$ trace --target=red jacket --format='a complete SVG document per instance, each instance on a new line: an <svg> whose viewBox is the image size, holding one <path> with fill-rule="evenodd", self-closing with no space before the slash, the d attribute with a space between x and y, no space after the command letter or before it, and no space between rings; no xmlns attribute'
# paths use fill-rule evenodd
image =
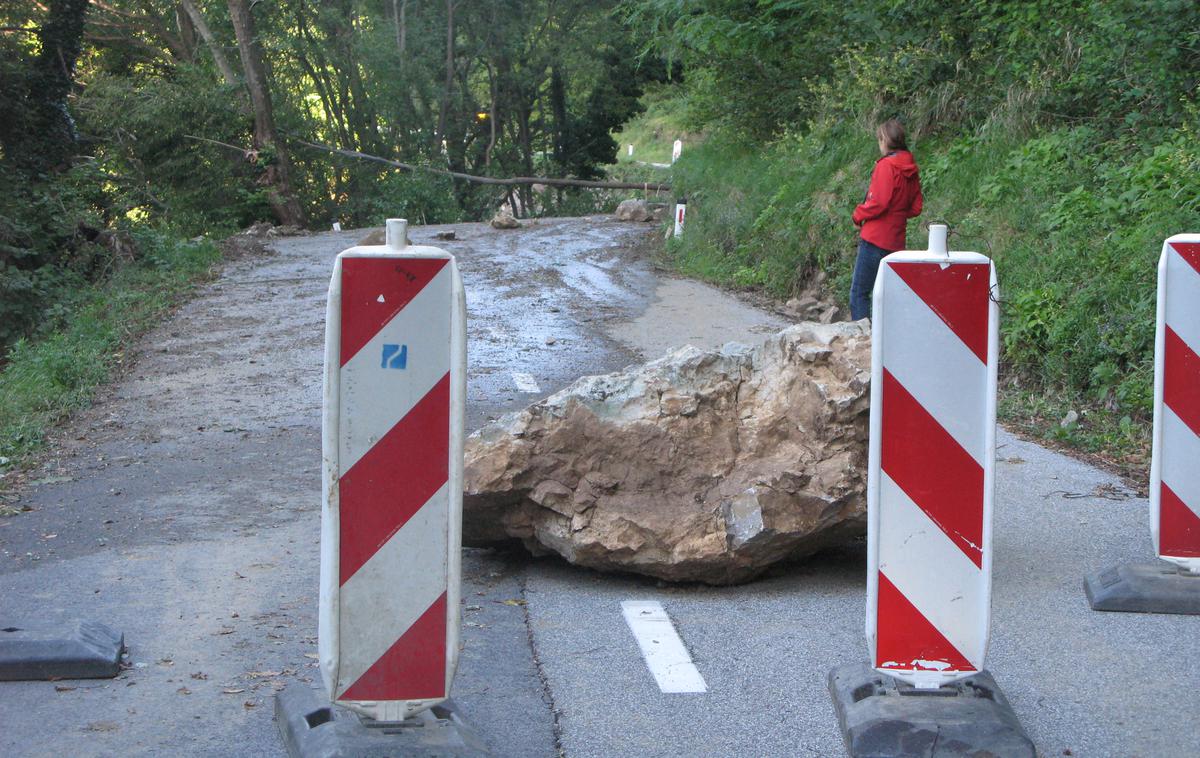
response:
<svg viewBox="0 0 1200 758"><path fill-rule="evenodd" d="M910 152L901 150L889 153L877 161L864 202L855 208L853 215L854 224L861 225L861 238L885 250L894 251L906 248L906 219L920 215L923 203L918 169Z"/></svg>

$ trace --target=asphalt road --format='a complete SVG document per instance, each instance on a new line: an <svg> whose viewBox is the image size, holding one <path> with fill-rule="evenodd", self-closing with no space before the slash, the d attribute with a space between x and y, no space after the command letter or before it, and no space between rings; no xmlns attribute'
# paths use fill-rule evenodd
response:
<svg viewBox="0 0 1200 758"><path fill-rule="evenodd" d="M272 693L289 683L318 681L315 653L319 507L319 419L324 299L332 257L358 235L342 233L279 240L272 256L239 260L142 342L129 373L61 431L51 456L20 497L33 510L0 521L0 626L31 626L79 618L102 620L126 632L132 666L115 681L0 683L0 755L283 755L271 714ZM464 643L454 698L498 756L836 756L844 753L824 682L830 667L867 657L863 633L865 548L853 545L786 567L744 587L671 586L632 577L598 575L549 559L470 549L464 558ZM1200 732L1192 715L1200 669L1195 652L1200 618L1092 613L1079 586L1085 571L1151 556L1145 505L1103 471L1002 434L996 512L991 669L1043 755L1162 758L1200 756ZM470 313L469 428L560 388L581 374L610 371L675 344L749 340L780 325L778 318L702 285L663 278L649 258L645 228L601 219L563 219L505 233L474 224L412 229L414 243L429 242L434 232L453 228L462 240L443 244L460 257ZM621 612L623 600L661 601L706 685L706 693L664 694L656 683Z"/></svg>

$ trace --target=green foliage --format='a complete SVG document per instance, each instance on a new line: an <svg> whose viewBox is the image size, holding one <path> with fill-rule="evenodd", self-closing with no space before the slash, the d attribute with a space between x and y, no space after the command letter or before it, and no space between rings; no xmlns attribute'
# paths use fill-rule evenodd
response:
<svg viewBox="0 0 1200 758"><path fill-rule="evenodd" d="M610 133L643 109L640 100L648 71L634 66L632 46L626 43L610 46L601 52L601 60L608 75L598 80L589 93L580 114L576 116L563 114L564 121L556 148L556 159L570 175L592 180L602 176L599 166L617 162L618 145Z"/></svg>
<svg viewBox="0 0 1200 758"><path fill-rule="evenodd" d="M1127 478L1144 480L1150 464L1150 425L1134 416L1090 403L1087 398L1069 392L1026 388L1009 384L1001 394L998 411L1009 427L1031 437L1042 439L1051 444L1069 447L1089 454L1116 468ZM1070 411L1076 411L1076 420L1066 424L1071 418Z"/></svg>
<svg viewBox="0 0 1200 758"><path fill-rule="evenodd" d="M624 123L614 139L618 146L617 159L622 169L641 163L670 163L674 139L682 139L686 143L694 143L699 141L696 135L689 133L686 127L686 107L679 96L678 87L667 85L659 85L648 88L643 98L644 112ZM628 155L627 145L634 145L634 156Z"/></svg>
<svg viewBox="0 0 1200 758"><path fill-rule="evenodd" d="M0 9L0 24L5 25L0 37L0 110L5 116L0 121L0 146L4 162L38 174L58 173L68 166L76 151L78 135L67 105L72 86L75 67L83 46L84 26L89 0L55 0L41 7L36 27L32 26L33 14L20 3L10 4L18 7Z"/></svg>
<svg viewBox="0 0 1200 758"><path fill-rule="evenodd" d="M325 218L339 219L349 228L382 225L386 218L404 217L414 224L448 223L461 220L465 213L456 200L452 179L424 172L364 171L355 174L354 191L341 198L339 202L327 204L324 209Z"/></svg>
<svg viewBox="0 0 1200 758"><path fill-rule="evenodd" d="M26 173L0 168L0 182L7 190L0 198L0 352L19 337L48 328L43 315L61 309L61 304L70 292L93 277L102 276L111 265L104 250L80 237L79 224L104 226L104 210L98 203L100 179L93 164L82 164L56 176L31 178Z"/></svg>
<svg viewBox="0 0 1200 758"><path fill-rule="evenodd" d="M118 76L101 72L94 74L79 110L81 128L89 135L106 135L94 146L95 160L105 174L112 215L120 219L135 210L143 216L167 218L185 234L216 233L244 227L270 215L264 188L256 182L271 155L260 153L253 164L238 150L193 138L198 136L236 146L250 144L249 123L239 108L239 92L216 81L203 69L182 65L161 76Z"/></svg>
<svg viewBox="0 0 1200 758"><path fill-rule="evenodd" d="M0 456L16 461L41 447L46 429L68 413L87 405L95 390L123 360L123 350L129 342L177 304L192 283L206 274L219 259L219 250L210 242L180 243L172 232L146 229L135 236L144 256L138 264L124 267L102 285L81 287L53 313L54 331L39 340L19 339L0 363ZM57 294L66 295L66 289L57 289Z"/></svg>
<svg viewBox="0 0 1200 758"><path fill-rule="evenodd" d="M628 22L646 30L647 50L683 63L685 94L695 127L718 126L759 141L835 113L869 121L896 114L907 115L918 132L945 130L966 122L978 123L1004 112L1020 120L1044 118L1096 119L1107 133L1125 128L1148 129L1181 116L1181 95L1195 90L1200 42L1200 6L1189 0L1086 0L1066 4L1049 0L947 2L943 0L854 0L833 4L816 0L624 0L622 8Z"/></svg>
<svg viewBox="0 0 1200 758"><path fill-rule="evenodd" d="M689 199L688 219L679 252L684 269L709 277L734 278L742 286L757 285L780 297L792 294L818 270L836 270L844 249L854 247L850 210L861 197L863 183L871 168L861 142L849 137L844 127L832 127L811 138L787 137L764 149L718 137L685 152L674 173L675 190Z"/></svg>

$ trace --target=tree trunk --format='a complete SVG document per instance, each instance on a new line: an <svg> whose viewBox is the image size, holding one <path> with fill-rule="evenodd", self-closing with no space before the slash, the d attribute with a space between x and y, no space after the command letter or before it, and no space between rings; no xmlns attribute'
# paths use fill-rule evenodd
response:
<svg viewBox="0 0 1200 758"><path fill-rule="evenodd" d="M228 6L238 43L247 89L249 93L254 115L254 142L256 149L272 152L264 178L269 187L268 193L270 205L278 221L285 225L303 226L303 215L290 182L291 164L285 144L278 139L273 118L273 110L261 46L256 35L254 23L247 0L228 0Z"/></svg>
<svg viewBox="0 0 1200 758"><path fill-rule="evenodd" d="M192 0L180 0L180 5L195 28L210 50L216 65L226 83L230 85L235 85L239 82L237 75L213 34L205 19Z"/></svg>
<svg viewBox="0 0 1200 758"><path fill-rule="evenodd" d="M0 143L8 160L25 169L37 172L56 171L66 166L75 153L79 137L67 107L67 100L74 82L75 65L82 49L85 16L90 0L49 0L45 19L36 32L41 49L20 81L10 83L12 95L6 92L1 99L15 105L14 112L0 115Z"/></svg>
<svg viewBox="0 0 1200 758"><path fill-rule="evenodd" d="M179 39L183 60L190 63L196 62L197 45L195 24L182 6L176 6L174 12L177 28L179 32Z"/></svg>
<svg viewBox="0 0 1200 758"><path fill-rule="evenodd" d="M310 18L302 1L296 4L296 26L310 54L306 55L298 44L295 49L298 61L313 81L322 100L325 111L334 115L329 121L335 129L337 140L340 144L349 147L354 145L346 112L352 106L339 91L339 86L342 82L337 67L330 64L328 53L332 46L326 40L318 40L313 31L314 27L318 27L319 18ZM320 31L328 33L324 26L319 26Z"/></svg>
<svg viewBox="0 0 1200 758"><path fill-rule="evenodd" d="M564 166L566 159L566 146L569 130L564 79L559 66L555 65L551 70L550 93L550 105L554 120L553 143L553 155L555 160L560 166Z"/></svg>
<svg viewBox="0 0 1200 758"><path fill-rule="evenodd" d="M445 137L445 132L450 99L454 83L453 79L455 55L454 0L446 0L447 16L446 58L445 69L444 88L435 140L440 143Z"/></svg>
<svg viewBox="0 0 1200 758"><path fill-rule="evenodd" d="M339 53L340 73L347 83L350 96L348 114L357 137L357 144L379 152L384 150L378 129L378 121L359 68L358 56L354 48L354 42L357 35L352 3L345 3L345 23L339 23L332 33Z"/></svg>
<svg viewBox="0 0 1200 758"><path fill-rule="evenodd" d="M489 127L490 131L488 144L485 151L485 166L491 167L492 156L497 140L497 111L496 107L497 97L497 85L495 72L490 61L486 62L489 84Z"/></svg>
<svg viewBox="0 0 1200 758"><path fill-rule="evenodd" d="M407 24L406 15L408 0L392 0L392 4L395 28L395 35L400 67L403 68L405 62L407 41Z"/></svg>
<svg viewBox="0 0 1200 758"><path fill-rule="evenodd" d="M325 113L327 123L331 124L337 141L341 144L348 146L353 145L340 107L334 93L332 84L328 80L323 71L318 71L314 64L302 52L296 51L296 59L313 82Z"/></svg>

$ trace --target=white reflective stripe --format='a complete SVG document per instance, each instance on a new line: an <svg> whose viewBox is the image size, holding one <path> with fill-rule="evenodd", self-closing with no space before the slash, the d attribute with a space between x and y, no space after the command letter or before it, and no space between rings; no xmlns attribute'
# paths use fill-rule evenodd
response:
<svg viewBox="0 0 1200 758"><path fill-rule="evenodd" d="M1189 264L1172 248L1167 260L1166 311L1165 318L1166 322L1194 352L1200 353L1200 273Z"/></svg>
<svg viewBox="0 0 1200 758"><path fill-rule="evenodd" d="M1162 455L1161 481L1165 484L1196 513L1200 516L1200 438L1164 403L1162 410Z"/></svg>
<svg viewBox="0 0 1200 758"><path fill-rule="evenodd" d="M987 367L924 301L887 265L885 279L887 316L883 323L883 365L916 400L981 466L985 465L987 394Z"/></svg>
<svg viewBox="0 0 1200 758"><path fill-rule="evenodd" d="M987 595L986 576L904 492L885 472L881 472L880 487L879 569L914 606L977 668L982 666L985 642L982 620L986 618L985 604Z"/></svg>
<svg viewBox="0 0 1200 758"><path fill-rule="evenodd" d="M449 485L444 486L340 588L340 663L337 690L339 694L356 682L420 617L447 590L447 532L449 501Z"/></svg>
<svg viewBox="0 0 1200 758"><path fill-rule="evenodd" d="M663 693L707 693L707 685L695 665L662 605L656 601L623 601L621 605L624 617L639 646L646 664Z"/></svg>
<svg viewBox="0 0 1200 758"><path fill-rule="evenodd" d="M390 321L340 369L339 473L344 474L425 396L450 370L450 324L452 267L447 265ZM405 368L383 368L383 344L395 344L407 347Z"/></svg>

